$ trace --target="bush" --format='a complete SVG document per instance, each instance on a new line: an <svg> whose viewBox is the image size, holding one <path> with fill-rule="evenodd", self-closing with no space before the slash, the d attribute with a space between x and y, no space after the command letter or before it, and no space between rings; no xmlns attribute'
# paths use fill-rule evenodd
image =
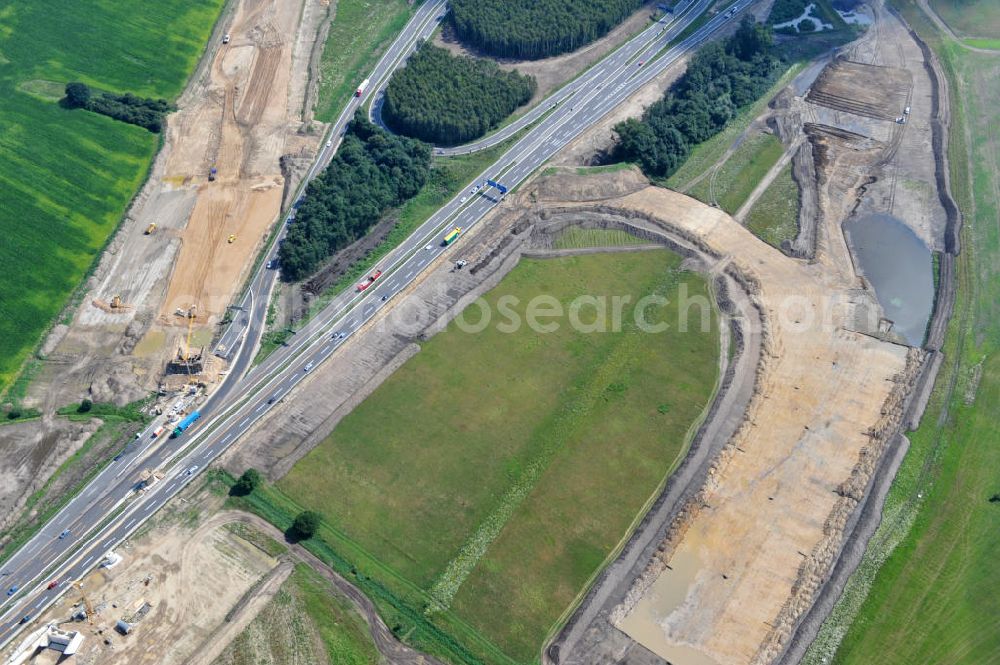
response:
<svg viewBox="0 0 1000 665"><path fill-rule="evenodd" d="M785 22L797 18L802 15L806 6L813 0L776 0L772 7L768 20L769 24L776 24Z"/></svg>
<svg viewBox="0 0 1000 665"><path fill-rule="evenodd" d="M77 409L77 413L86 413L91 411L93 404L91 400L84 398L81 402Z"/></svg>
<svg viewBox="0 0 1000 665"><path fill-rule="evenodd" d="M71 82L66 85L65 92L65 104L71 108L85 108L88 104L91 98L91 90L87 85L79 82Z"/></svg>
<svg viewBox="0 0 1000 665"><path fill-rule="evenodd" d="M454 57L446 50L426 43L391 80L387 88L382 112L384 121L396 132L437 144L456 145L480 137L496 126L519 106L530 100L536 88L535 79L515 72L505 72L494 61L468 57Z"/></svg>
<svg viewBox="0 0 1000 665"><path fill-rule="evenodd" d="M246 496L253 492L263 481L263 477L260 472L253 468L247 468L233 486L230 493L235 496Z"/></svg>
<svg viewBox="0 0 1000 665"><path fill-rule="evenodd" d="M426 181L430 167L430 148L426 144L406 137L394 136L371 124L360 109L350 124L340 148L325 171L307 186L305 200L298 210L295 221L279 251L279 260L284 278L293 281L307 277L327 258L365 234L389 208L399 205L416 194Z"/></svg>
<svg viewBox="0 0 1000 665"><path fill-rule="evenodd" d="M298 540L305 540L313 537L319 528L322 518L317 512L307 510L302 512L297 515L291 528L291 535Z"/></svg>
<svg viewBox="0 0 1000 665"><path fill-rule="evenodd" d="M618 160L637 162L646 174L655 177L668 177L685 161L692 147L718 133L741 109L754 101L767 90L780 71L780 60L772 54L772 37L770 29L755 23L752 17L745 17L735 35L722 42L703 47L692 60L686 72L671 88L663 98L648 108L641 120L630 119L614 127L618 137L614 153Z"/></svg>
<svg viewBox="0 0 1000 665"><path fill-rule="evenodd" d="M22 413L20 409L16 407L9 409L6 417L10 420L16 420L21 417Z"/></svg>
<svg viewBox="0 0 1000 665"><path fill-rule="evenodd" d="M574 50L603 36L643 4L644 0L451 0L450 20L460 38L466 43L491 55L524 59L540 59Z"/></svg>

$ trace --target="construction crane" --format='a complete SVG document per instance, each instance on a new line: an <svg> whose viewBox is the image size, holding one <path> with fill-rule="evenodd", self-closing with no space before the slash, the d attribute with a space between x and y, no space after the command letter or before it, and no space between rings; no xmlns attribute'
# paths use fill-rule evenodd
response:
<svg viewBox="0 0 1000 665"><path fill-rule="evenodd" d="M83 590L83 585L82 580L78 580L73 583L73 587L77 589L80 592L81 598L84 604L86 617L89 624L94 625L93 617L96 612L93 607L87 596Z"/></svg>

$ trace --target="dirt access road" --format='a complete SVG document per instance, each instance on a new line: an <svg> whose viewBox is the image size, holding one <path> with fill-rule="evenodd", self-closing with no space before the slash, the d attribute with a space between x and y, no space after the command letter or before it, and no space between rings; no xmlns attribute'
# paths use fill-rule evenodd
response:
<svg viewBox="0 0 1000 665"><path fill-rule="evenodd" d="M89 291L69 326L58 326L42 350L47 359L25 402L45 409L58 408L90 392L91 399L121 403L137 399L154 388L167 360L185 343L187 321L174 312L196 307L195 347L207 343L217 322L239 288L275 218L285 194L298 180L301 171L282 168L283 163L307 162L315 152L324 127L312 121L310 67L323 44L316 39L331 14L328 0L233 0L221 18L204 59L178 102L179 110L169 117L163 145L149 177L87 286ZM97 306L111 301L118 295L125 306L116 312ZM210 168L218 168L217 180L208 182ZM232 35L229 44L222 44L223 33Z"/></svg>

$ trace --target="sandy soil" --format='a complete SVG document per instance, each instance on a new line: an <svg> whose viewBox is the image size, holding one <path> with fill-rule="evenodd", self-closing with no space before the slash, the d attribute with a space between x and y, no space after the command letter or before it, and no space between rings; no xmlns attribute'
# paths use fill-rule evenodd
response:
<svg viewBox="0 0 1000 665"><path fill-rule="evenodd" d="M222 501L206 492L189 491L154 517L153 526L116 549L124 560L113 569L99 569L83 579L83 591L97 612L92 626L69 618L80 608L80 593L73 589L37 620L38 625L57 622L62 629L83 631L85 642L75 661L81 665L136 665L147 662L162 665L197 662L203 652L209 653L220 635L217 625L234 635L242 625L231 626L224 620L238 603L263 605L275 592L292 567L277 568L279 562L223 526L237 518L230 513L215 514ZM147 602L150 607L127 636L113 630L117 620L133 616ZM270 571L278 571L267 582L258 584Z"/></svg>

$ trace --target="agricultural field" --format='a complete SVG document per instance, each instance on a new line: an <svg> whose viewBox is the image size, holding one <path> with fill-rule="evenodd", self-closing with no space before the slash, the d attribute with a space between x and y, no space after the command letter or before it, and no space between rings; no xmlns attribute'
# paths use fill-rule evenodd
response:
<svg viewBox="0 0 1000 665"><path fill-rule="evenodd" d="M742 143L715 172L706 177L687 193L707 203L718 203L721 208L731 214L735 213L744 203L757 185L780 158L784 151L783 145L772 133L758 133L748 136Z"/></svg>
<svg viewBox="0 0 1000 665"><path fill-rule="evenodd" d="M338 0L332 10L334 14L320 62L320 86L315 109L316 119L326 122L332 122L367 72L371 71L385 50L410 18L413 9L407 0Z"/></svg>
<svg viewBox="0 0 1000 665"><path fill-rule="evenodd" d="M701 332L701 309L692 307L690 331L679 331L677 293L709 297L703 277L679 269L681 258L664 250L521 262L483 301L493 313L491 325L472 333L481 309L475 304L430 341L272 488L253 494L251 507L284 528L303 506L323 513L322 543L306 542L318 555L350 573L378 605L390 627L417 646L457 662L526 663L535 661L546 636L617 547L685 451L688 436L711 397L717 381L718 333L713 307L705 307L708 329ZM625 304L619 332L577 332L562 318L557 330L543 334L523 324L511 333L501 296L525 324L527 301L541 293L565 305L580 295L641 297L652 293L670 297L669 306L649 309L649 322L670 322L667 331L643 332L634 324L635 305ZM583 308L579 320L592 322L594 308Z"/></svg>
<svg viewBox="0 0 1000 665"><path fill-rule="evenodd" d="M224 0L193 3L176 0L165 0L118 3L105 0L82 0L62 6L56 13L45 3L8 4L0 10L0 126L0 231L5 239L0 245L0 357L0 392L4 391L95 260L145 176L159 143L155 134L90 112L65 110L58 103L65 83L76 79L100 90L172 99L178 95L201 54Z"/></svg>
<svg viewBox="0 0 1000 665"><path fill-rule="evenodd" d="M747 228L757 236L772 246L780 247L782 240L792 240L796 237L798 229L797 221L800 207L798 186L792 177L791 164L787 164L779 173L749 211L745 221Z"/></svg>
<svg viewBox="0 0 1000 665"><path fill-rule="evenodd" d="M945 361L920 428L910 435L911 447L887 499L882 522L863 561L805 663L868 664L874 652L885 664L946 663L953 665L983 665L1000 662L1000 600L994 591L1000 586L996 555L1000 548L1000 499L1000 479L1000 438L994 420L1000 405L1000 235L997 226L1000 184L1000 146L995 128L1000 124L1000 89L994 84L1000 74L1000 57L973 53L941 37L911 0L896 0L906 19L936 49L952 79L953 107L950 147L953 189L965 217L958 278L959 290L944 349Z"/></svg>
<svg viewBox="0 0 1000 665"><path fill-rule="evenodd" d="M996 39L1000 32L1000 4L994 0L928 0L935 11L957 34L971 38Z"/></svg>
<svg viewBox="0 0 1000 665"><path fill-rule="evenodd" d="M305 564L298 564L275 596L214 663L214 665L309 665L326 662L342 665L375 665L382 662L369 634L367 624L348 602L336 594L329 583Z"/></svg>

